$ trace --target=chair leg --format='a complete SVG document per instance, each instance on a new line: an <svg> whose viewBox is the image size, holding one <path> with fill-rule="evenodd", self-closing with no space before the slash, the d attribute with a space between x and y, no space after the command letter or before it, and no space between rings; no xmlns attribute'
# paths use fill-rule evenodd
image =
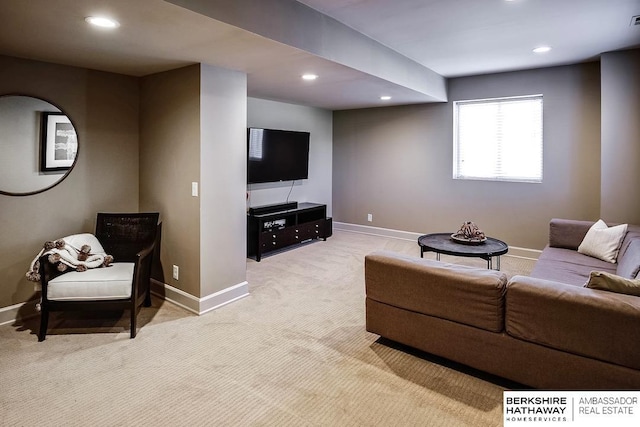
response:
<svg viewBox="0 0 640 427"><path fill-rule="evenodd" d="M144 306L146 307L150 307L151 305L151 298L150 285L148 285L146 290L145 295Z"/></svg>
<svg viewBox="0 0 640 427"><path fill-rule="evenodd" d="M137 329L136 321L137 309L134 303L134 305L131 309L131 322L130 320L131 327L130 338L132 339L136 337Z"/></svg>
<svg viewBox="0 0 640 427"><path fill-rule="evenodd" d="M48 309L44 308L41 308L41 316L40 329L38 335L38 341L41 342L45 340L48 324L49 313Z"/></svg>

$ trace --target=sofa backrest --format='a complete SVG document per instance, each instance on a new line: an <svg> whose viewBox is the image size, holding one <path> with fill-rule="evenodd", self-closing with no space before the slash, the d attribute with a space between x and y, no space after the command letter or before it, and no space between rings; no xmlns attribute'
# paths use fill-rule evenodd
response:
<svg viewBox="0 0 640 427"><path fill-rule="evenodd" d="M521 276L514 276L507 285L505 319L506 333L515 338L579 355L601 360L634 369L640 369L640 304L640 297L567 285L561 283Z"/></svg>

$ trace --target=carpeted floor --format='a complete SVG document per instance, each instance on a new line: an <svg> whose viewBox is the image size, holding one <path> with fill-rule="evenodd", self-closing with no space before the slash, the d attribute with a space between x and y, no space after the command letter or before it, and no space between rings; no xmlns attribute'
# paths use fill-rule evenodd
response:
<svg viewBox="0 0 640 427"><path fill-rule="evenodd" d="M37 343L38 317L0 327L0 426L128 426L132 425L201 426L502 426L502 391L510 384L392 343L364 331L363 255L381 248L420 256L416 242L338 231L331 238L264 258L260 263L247 260L247 276L251 296L199 317L154 297L153 307L141 309L139 334L133 341L128 338L127 314L106 319L67 314L53 318L46 342ZM501 267L508 275L529 273L533 261L503 255ZM486 267L485 261L443 256L443 260Z"/></svg>

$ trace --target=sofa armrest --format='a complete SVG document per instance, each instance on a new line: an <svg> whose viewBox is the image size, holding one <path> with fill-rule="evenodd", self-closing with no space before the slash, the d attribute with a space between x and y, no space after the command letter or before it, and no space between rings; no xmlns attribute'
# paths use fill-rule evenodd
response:
<svg viewBox="0 0 640 427"><path fill-rule="evenodd" d="M367 299L399 308L464 324L495 332L502 332L504 325L504 295L507 279L505 275L497 271L468 267L419 258L387 251L379 251L365 256L365 283Z"/></svg>
<svg viewBox="0 0 640 427"><path fill-rule="evenodd" d="M587 232L594 223L594 221L586 221L554 218L550 221L549 228L549 246L554 247L576 250L582 242Z"/></svg>
<svg viewBox="0 0 640 427"><path fill-rule="evenodd" d="M634 369L640 369L640 297L613 293L523 276L514 276L507 285L505 319L505 328L507 333L515 338Z"/></svg>

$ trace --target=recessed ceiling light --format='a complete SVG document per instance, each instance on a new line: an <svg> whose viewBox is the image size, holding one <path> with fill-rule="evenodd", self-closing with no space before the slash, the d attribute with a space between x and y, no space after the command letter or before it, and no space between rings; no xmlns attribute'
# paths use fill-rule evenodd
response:
<svg viewBox="0 0 640 427"><path fill-rule="evenodd" d="M85 18L86 22L95 26L106 28L117 28L120 24L116 21L112 19L104 17L94 16L90 16Z"/></svg>
<svg viewBox="0 0 640 427"><path fill-rule="evenodd" d="M535 53L546 53L550 51L551 49L551 47L547 46L540 46L533 49L534 54Z"/></svg>
<svg viewBox="0 0 640 427"><path fill-rule="evenodd" d="M311 81L312 80L316 80L318 77L318 75L314 74L304 74L303 76L302 74L302 79Z"/></svg>
<svg viewBox="0 0 640 427"><path fill-rule="evenodd" d="M380 100L390 100L391 98L391 96L384 95L386 96L380 96Z"/></svg>

